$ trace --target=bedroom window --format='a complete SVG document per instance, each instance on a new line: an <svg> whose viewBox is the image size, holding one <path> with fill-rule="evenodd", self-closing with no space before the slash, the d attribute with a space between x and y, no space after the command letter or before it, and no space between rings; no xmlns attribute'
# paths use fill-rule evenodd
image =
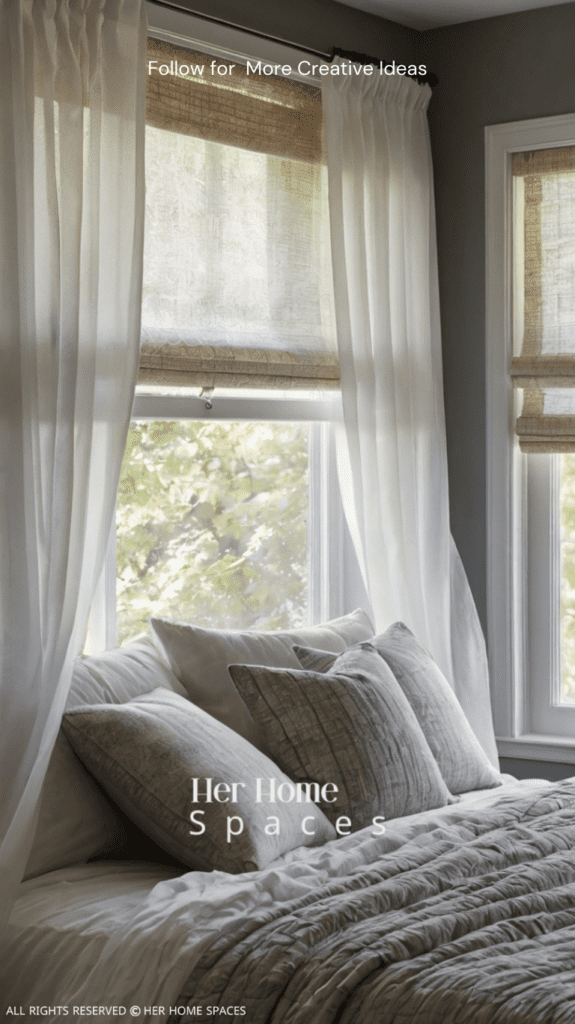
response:
<svg viewBox="0 0 575 1024"><path fill-rule="evenodd" d="M566 116L487 128L488 414L489 487L490 491L489 584L490 649L501 754L575 761L575 116Z"/></svg>
<svg viewBox="0 0 575 1024"><path fill-rule="evenodd" d="M154 8L153 37L148 40L146 164L146 213L140 370L133 414L131 455L126 457L118 501L118 530L115 545L111 544L99 615L93 613L88 649L115 644L141 631L152 613L230 628L277 628L334 617L365 599L341 506L330 423L341 418L320 89L310 78L261 76L246 69L246 58L262 55L231 56L229 41L183 42L193 18ZM280 64L297 66L298 58L284 47ZM150 501L146 489L162 492Z"/></svg>
<svg viewBox="0 0 575 1024"><path fill-rule="evenodd" d="M332 281L327 187L320 88L300 81L252 73L242 63L151 38L148 42L146 158L146 212L142 315L142 347L139 380L142 384L197 388L337 389L339 380Z"/></svg>

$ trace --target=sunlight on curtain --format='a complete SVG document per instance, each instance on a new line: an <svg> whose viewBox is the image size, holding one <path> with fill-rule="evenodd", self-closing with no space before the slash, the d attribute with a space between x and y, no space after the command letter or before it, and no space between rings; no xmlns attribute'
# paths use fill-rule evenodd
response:
<svg viewBox="0 0 575 1024"><path fill-rule="evenodd" d="M143 166L146 24L144 3L55 1L17 0L0 6L0 250L0 494L0 691L3 713L0 773L5 791L0 815L2 914L7 914L14 889L23 873L35 825L35 807L64 706L74 656L79 651L112 520L138 362L144 189Z"/></svg>
<svg viewBox="0 0 575 1024"><path fill-rule="evenodd" d="M485 643L468 582L450 533L432 170L426 111L431 91L404 77L330 76L322 91L329 174L331 228L346 454L341 476L342 487L378 630L396 620L403 620L433 655L456 692L474 730L489 756L498 764L491 715Z"/></svg>

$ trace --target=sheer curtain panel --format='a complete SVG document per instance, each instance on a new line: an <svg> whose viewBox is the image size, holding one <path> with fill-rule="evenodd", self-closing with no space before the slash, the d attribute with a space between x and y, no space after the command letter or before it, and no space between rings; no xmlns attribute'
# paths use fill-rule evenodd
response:
<svg viewBox="0 0 575 1024"><path fill-rule="evenodd" d="M72 659L79 651L111 524L139 356L144 184L145 63L146 32L145 9L142 0L1 0L0 9L0 692L2 708L0 855L3 918L8 914L15 887L23 873L35 826L35 807L69 687Z"/></svg>
<svg viewBox="0 0 575 1024"><path fill-rule="evenodd" d="M371 75L330 76L322 92L329 173L330 215L340 367L346 443L342 485L378 629L402 619L431 652L450 681L488 755L498 763L492 724L485 642L465 572L450 535L432 170L426 112L431 90L407 78L381 76L375 67Z"/></svg>

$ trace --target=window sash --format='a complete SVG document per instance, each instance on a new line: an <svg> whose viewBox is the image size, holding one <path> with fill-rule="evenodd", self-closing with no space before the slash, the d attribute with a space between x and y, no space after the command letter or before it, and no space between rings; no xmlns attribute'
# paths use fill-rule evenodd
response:
<svg viewBox="0 0 575 1024"><path fill-rule="evenodd" d="M525 556L536 525L534 514L528 523L529 461L532 457L521 452L513 427L518 414L518 391L513 390L509 373L513 356L513 297L516 284L513 274L513 193L511 167L513 153L575 143L575 115L553 117L486 127L487 377L487 497L488 546L487 555L488 647L496 731L500 756L575 761L575 724L562 733L549 721L546 727L532 706L534 688L551 709L557 696L557 674L552 685L548 669L534 673L530 669L529 575ZM541 584L542 592L549 587L549 569ZM561 706L561 716L572 710ZM549 530L548 512L543 529ZM555 594L559 599L558 579Z"/></svg>
<svg viewBox="0 0 575 1024"><path fill-rule="evenodd" d="M132 420L167 420L297 420L311 422L310 480L308 534L308 557L309 575L308 608L311 623L326 621L350 610L350 602L355 606L363 601L354 601L351 594L358 586L359 569L348 533L338 483L333 422L342 418L339 395L317 401L306 399L302 400L222 398L213 400L211 408L207 407L206 399L194 396L136 395L132 410ZM96 654L116 647L116 530L114 521L108 545L104 567L91 610L89 627L84 654Z"/></svg>

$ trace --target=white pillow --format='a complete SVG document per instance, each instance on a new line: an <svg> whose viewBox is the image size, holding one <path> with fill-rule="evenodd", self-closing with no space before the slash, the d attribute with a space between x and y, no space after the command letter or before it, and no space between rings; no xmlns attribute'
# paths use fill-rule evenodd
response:
<svg viewBox="0 0 575 1024"><path fill-rule="evenodd" d="M230 631L201 628L191 624L156 618L150 620L153 636L174 673L184 686L190 699L198 706L260 748L264 747L259 730L232 682L227 670L230 664L252 664L270 667L289 668L301 668L293 649L294 644L319 647L338 654L353 644L370 638L373 634L372 623L360 608L347 615L317 626L286 631Z"/></svg>
<svg viewBox="0 0 575 1024"><path fill-rule="evenodd" d="M105 853L120 852L125 842L126 834L122 820L115 809L73 752L62 730L59 731L40 796L40 809L35 838L26 867L25 878L31 878ZM148 637L95 657L81 657L76 660L66 709L94 703L122 703L162 686L185 696L185 692Z"/></svg>

